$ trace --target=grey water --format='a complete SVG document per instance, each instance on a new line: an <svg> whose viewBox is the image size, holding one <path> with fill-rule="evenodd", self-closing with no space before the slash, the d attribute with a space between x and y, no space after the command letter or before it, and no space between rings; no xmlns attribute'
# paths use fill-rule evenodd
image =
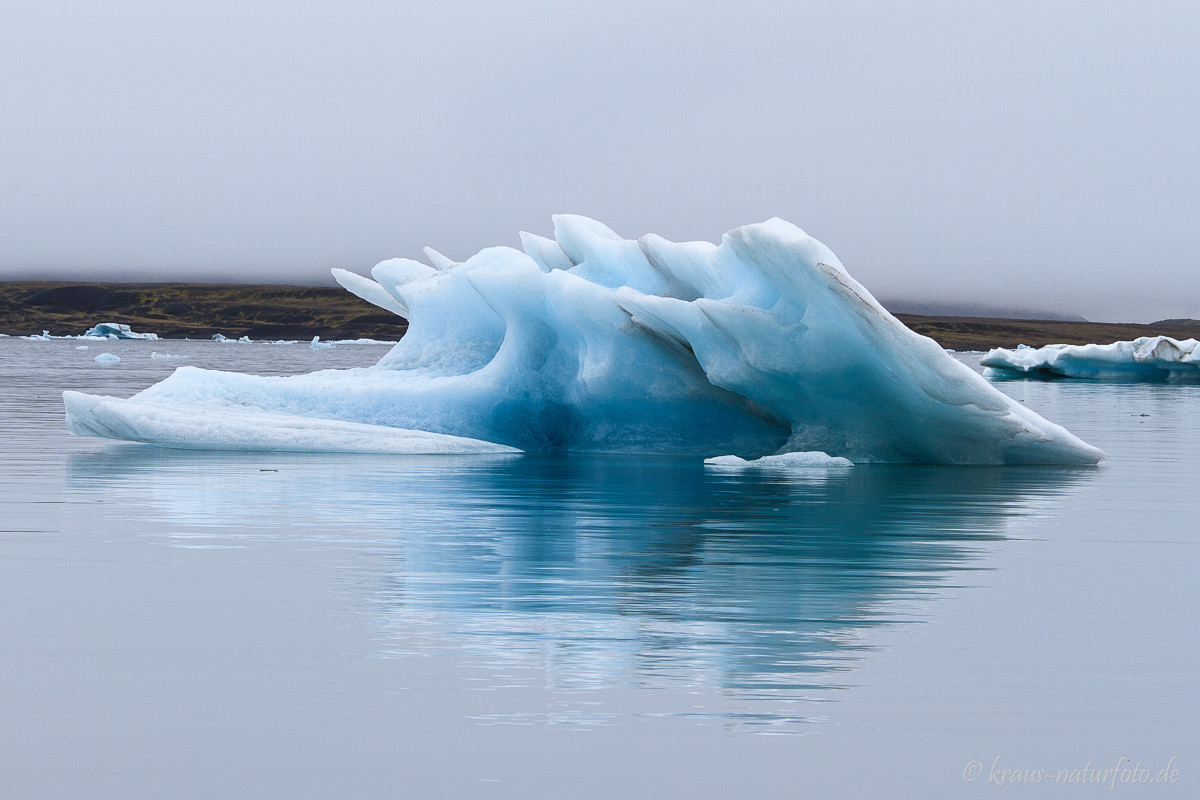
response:
<svg viewBox="0 0 1200 800"><path fill-rule="evenodd" d="M944 797L1020 791L1023 796L1196 795L1198 758L1197 479L1200 475L1200 386L1004 381L998 388L1110 453L1098 468L857 466L849 470L716 470L693 459L593 457L406 457L176 451L67 435L59 395L67 388L127 397L185 364L272 375L368 365L384 354L383 347L167 342L0 341L0 797ZM121 356L111 367L93 361L103 351Z"/></svg>

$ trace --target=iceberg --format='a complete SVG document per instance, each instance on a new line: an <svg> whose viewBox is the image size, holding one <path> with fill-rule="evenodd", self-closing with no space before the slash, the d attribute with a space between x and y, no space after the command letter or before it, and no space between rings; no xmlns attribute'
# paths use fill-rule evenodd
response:
<svg viewBox="0 0 1200 800"><path fill-rule="evenodd" d="M1200 382L1200 343L1195 339L1178 340L1164 335L1106 344L1067 345L1055 344L1034 348L1023 345L1014 350L999 348L989 351L979 363L988 369L989 377L1077 378L1082 379L1179 382Z"/></svg>
<svg viewBox="0 0 1200 800"><path fill-rule="evenodd" d="M427 249L430 265L403 258L378 263L369 278L335 268L334 276L349 292L409 320L408 333L372 367L264 377L185 367L127 400L72 394L66 408L71 431L178 447L296 448L291 426L356 425L353 436L311 436L305 447L366 448L373 435L394 441L421 432L530 451L685 454L706 457L729 453L744 458L814 450L855 462L1095 464L1105 454L1014 401L932 341L906 328L845 271L832 251L794 225L778 219L732 229L719 242L674 243L653 234L629 241L586 216L554 216L554 239L521 233L522 249L493 246L460 263Z"/></svg>
<svg viewBox="0 0 1200 800"><path fill-rule="evenodd" d="M158 340L158 335L154 333L140 333L132 331L129 325L117 323L99 323L83 334L83 337L92 338L142 340Z"/></svg>
<svg viewBox="0 0 1200 800"><path fill-rule="evenodd" d="M94 361L99 364L113 364L118 363L121 361L120 357L110 353L105 352L95 356Z"/></svg>

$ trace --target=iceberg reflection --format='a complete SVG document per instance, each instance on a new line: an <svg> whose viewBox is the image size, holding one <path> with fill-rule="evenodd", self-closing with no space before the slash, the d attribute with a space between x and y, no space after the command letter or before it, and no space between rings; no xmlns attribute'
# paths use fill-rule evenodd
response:
<svg viewBox="0 0 1200 800"><path fill-rule="evenodd" d="M621 687L697 687L744 701L804 699L832 686L872 647L864 632L879 624L921 620L925 603L969 570L987 566L979 557L987 541L1004 537L1006 522L1017 516L1052 512L1055 497L1095 469L1012 467L863 466L841 470L723 471L680 459L486 457L400 458L379 456L179 452L120 444L101 452L71 456L68 479L75 491L105 493L131 517L164 522L172 542L269 546L274 542L319 542L356 551L354 586L366 588L355 601L378 626L381 653L400 656L453 652L489 686L540 686L557 692ZM775 722L785 714L772 706L754 717Z"/></svg>

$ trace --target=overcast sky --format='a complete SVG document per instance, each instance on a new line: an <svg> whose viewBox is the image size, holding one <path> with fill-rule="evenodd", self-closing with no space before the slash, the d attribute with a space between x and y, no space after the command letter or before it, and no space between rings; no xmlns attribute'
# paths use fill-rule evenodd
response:
<svg viewBox="0 0 1200 800"><path fill-rule="evenodd" d="M789 219L829 245L852 273L879 297L970 301L1074 311L1096 320L1141 320L1200 315L1200 7L1194 2L653 3L642 0L475 3L130 2L4 1L0 34L0 278L18 277L327 283L329 266L363 272L385 257L414 256L428 243L461 260L485 245L516 244L519 229L548 234L552 212L587 213L630 238L651 231L675 239L717 239L730 227L775 216Z"/></svg>

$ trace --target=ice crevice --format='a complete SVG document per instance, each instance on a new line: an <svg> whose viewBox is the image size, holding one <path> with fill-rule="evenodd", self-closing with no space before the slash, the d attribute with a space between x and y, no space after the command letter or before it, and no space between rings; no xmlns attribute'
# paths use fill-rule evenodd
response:
<svg viewBox="0 0 1200 800"><path fill-rule="evenodd" d="M931 340L904 327L849 275L829 248L778 218L729 231L719 242L674 242L650 234L630 241L585 216L557 215L552 239L522 232L521 249L492 246L460 263L427 248L430 265L404 258L381 262L367 277L336 269L333 277L353 294L410 322L406 335L373 367L282 377L259 377L186 367L127 400L69 393L66 414L71 431L175 447L343 450L385 452L499 452L551 450L581 452L689 454L704 458L732 455L747 459L786 453L821 453L855 462L1095 464L1104 453L1010 399Z"/></svg>

